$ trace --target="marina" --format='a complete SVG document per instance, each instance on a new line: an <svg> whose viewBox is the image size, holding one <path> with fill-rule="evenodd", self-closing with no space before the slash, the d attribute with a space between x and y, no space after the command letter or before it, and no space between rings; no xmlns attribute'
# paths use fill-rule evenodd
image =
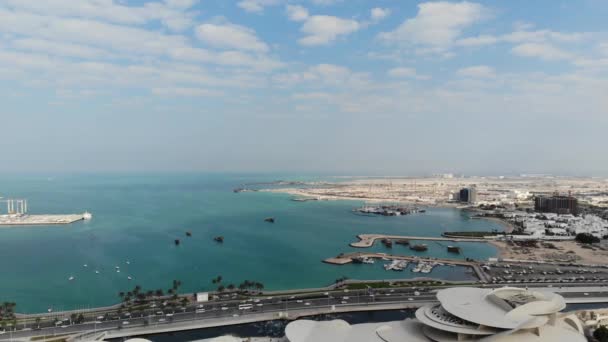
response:
<svg viewBox="0 0 608 342"><path fill-rule="evenodd" d="M355 259L360 260L378 259L386 261L392 261L383 266L386 271L402 271L406 269L409 263L416 264L411 271L414 273L431 273L436 266L461 266L471 269L479 280L488 281L487 277L477 262L454 259L434 258L423 258L415 256L407 256L391 255L383 253L363 253L357 252L353 253L342 254L336 257L323 260L324 263L335 265L344 265L353 263Z"/></svg>

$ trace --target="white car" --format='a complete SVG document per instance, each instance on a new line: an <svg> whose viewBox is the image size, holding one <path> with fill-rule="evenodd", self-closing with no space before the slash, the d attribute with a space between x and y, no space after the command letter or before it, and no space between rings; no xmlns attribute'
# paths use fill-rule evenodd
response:
<svg viewBox="0 0 608 342"><path fill-rule="evenodd" d="M123 325L127 325L130 323L127 321L123 321L122 323Z"/></svg>
<svg viewBox="0 0 608 342"><path fill-rule="evenodd" d="M97 320L103 320L104 318L104 316L99 316L98 315Z"/></svg>
<svg viewBox="0 0 608 342"><path fill-rule="evenodd" d="M413 301L414 299L410 297L409 296L408 301Z"/></svg>
<svg viewBox="0 0 608 342"><path fill-rule="evenodd" d="M347 304L348 302L344 300L340 303L343 304Z"/></svg>
<svg viewBox="0 0 608 342"><path fill-rule="evenodd" d="M312 304L310 302L306 302L305 304L304 302L304 305L309 306Z"/></svg>
<svg viewBox="0 0 608 342"><path fill-rule="evenodd" d="M302 301L304 300L298 300L295 302L300 303L304 302Z"/></svg>
<svg viewBox="0 0 608 342"><path fill-rule="evenodd" d="M160 323L164 322L167 320L163 318L161 318L157 321Z"/></svg>
<svg viewBox="0 0 608 342"><path fill-rule="evenodd" d="M222 312L223 311L228 310L228 307L221 307Z"/></svg>
<svg viewBox="0 0 608 342"><path fill-rule="evenodd" d="M164 316L169 317L171 317L175 314L172 313L168 313Z"/></svg>

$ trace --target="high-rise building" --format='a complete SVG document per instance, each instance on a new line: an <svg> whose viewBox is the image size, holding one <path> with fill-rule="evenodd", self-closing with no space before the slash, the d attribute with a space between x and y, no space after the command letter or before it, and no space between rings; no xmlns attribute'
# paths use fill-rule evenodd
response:
<svg viewBox="0 0 608 342"><path fill-rule="evenodd" d="M459 195L459 199L461 202L472 203L476 203L477 201L477 189L473 187L468 187L470 188L464 188L460 190Z"/></svg>
<svg viewBox="0 0 608 342"><path fill-rule="evenodd" d="M554 213L561 214L572 214L574 215L578 214L578 200L571 196L560 196L556 195L554 196L539 196L535 197L535 211L540 212Z"/></svg>

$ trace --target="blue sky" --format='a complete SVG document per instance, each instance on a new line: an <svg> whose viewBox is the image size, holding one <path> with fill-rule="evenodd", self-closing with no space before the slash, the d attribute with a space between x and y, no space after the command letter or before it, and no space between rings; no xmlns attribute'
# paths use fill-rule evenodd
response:
<svg viewBox="0 0 608 342"><path fill-rule="evenodd" d="M599 0L563 1L483 1L477 2L381 0L160 0L138 1L102 0L0 0L0 120L4 146L0 171L171 171L310 172L353 174L417 174L435 172L493 173L544 172L576 174L608 174L608 161L605 157L608 109L608 2Z"/></svg>

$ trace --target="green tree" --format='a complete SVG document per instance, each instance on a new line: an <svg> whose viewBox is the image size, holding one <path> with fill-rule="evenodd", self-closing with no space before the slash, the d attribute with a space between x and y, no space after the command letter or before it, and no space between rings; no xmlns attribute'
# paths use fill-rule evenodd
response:
<svg viewBox="0 0 608 342"><path fill-rule="evenodd" d="M597 237L589 233L580 233L576 235L575 240L581 243L587 244L598 243L600 242L600 239Z"/></svg>
<svg viewBox="0 0 608 342"><path fill-rule="evenodd" d="M605 326L601 326L593 332L593 337L599 341L600 342L608 342L608 328Z"/></svg>

